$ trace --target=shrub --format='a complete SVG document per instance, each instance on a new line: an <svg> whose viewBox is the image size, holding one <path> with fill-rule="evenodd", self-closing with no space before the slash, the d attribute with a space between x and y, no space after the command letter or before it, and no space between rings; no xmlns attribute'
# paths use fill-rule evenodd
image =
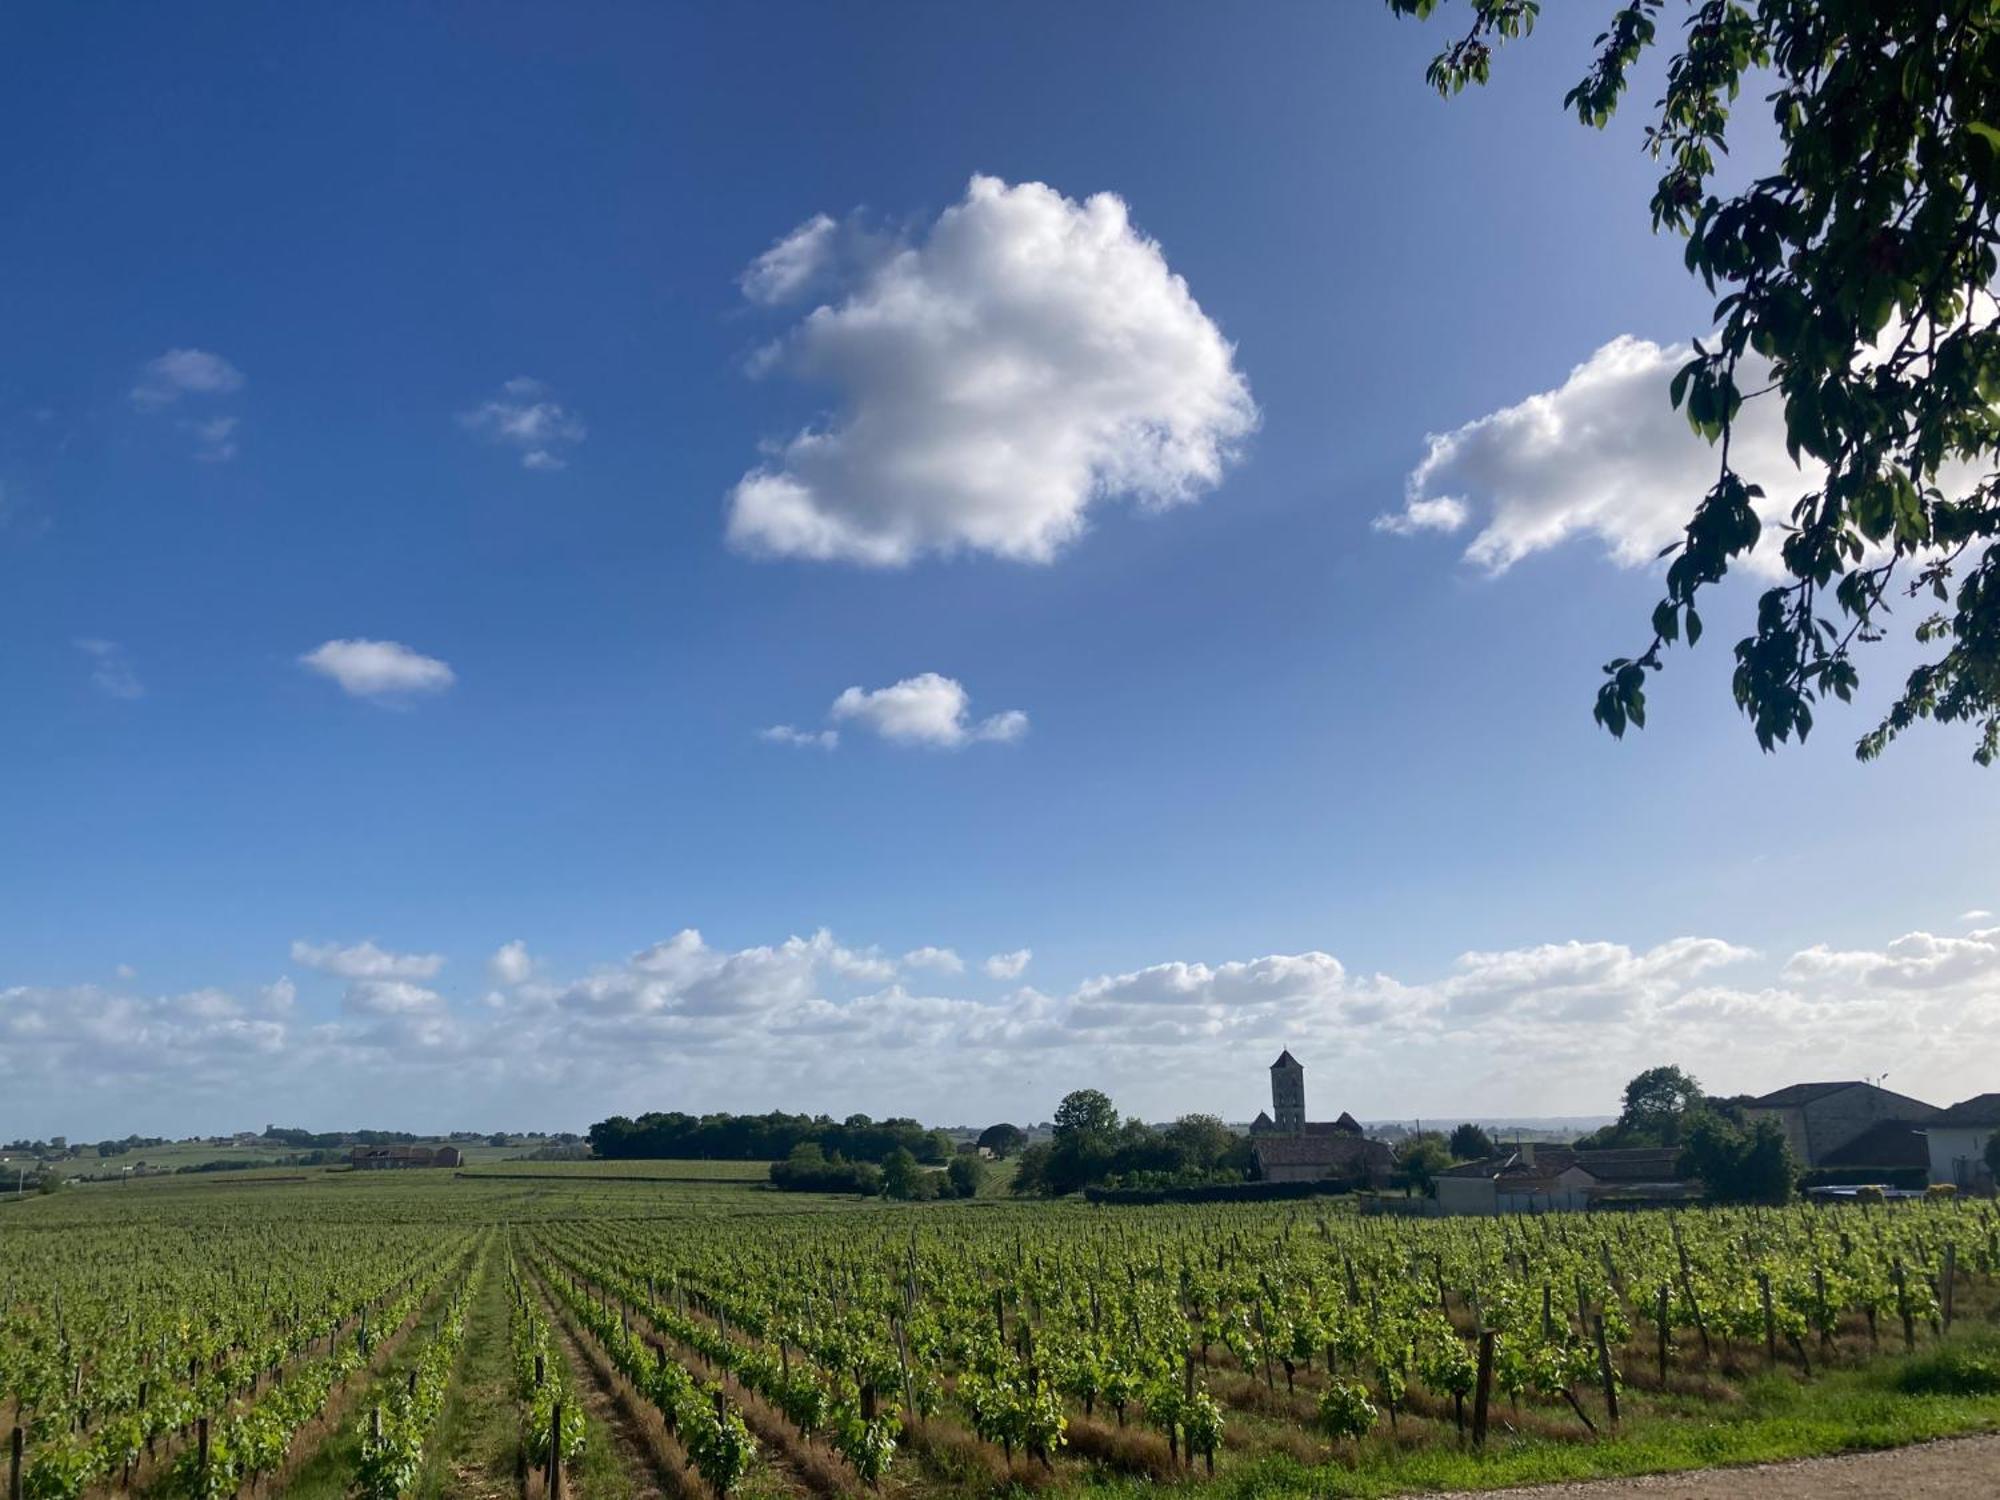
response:
<svg viewBox="0 0 2000 1500"><path fill-rule="evenodd" d="M1962 1346L1947 1346L1911 1360L1898 1371L1894 1382L1897 1389L1905 1394L1939 1396L1983 1396L2000 1395L2000 1358L1990 1349L1978 1352Z"/></svg>

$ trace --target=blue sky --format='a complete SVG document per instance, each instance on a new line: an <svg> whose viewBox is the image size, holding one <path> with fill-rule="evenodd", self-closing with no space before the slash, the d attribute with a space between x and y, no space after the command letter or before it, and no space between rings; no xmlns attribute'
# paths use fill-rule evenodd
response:
<svg viewBox="0 0 2000 1500"><path fill-rule="evenodd" d="M1916 735L1869 769L1850 758L1898 658L1865 664L1869 703L1827 715L1807 747L1762 757L1728 699L1728 646L1747 619L1748 582L1653 691L1653 728L1621 745L1589 722L1598 664L1640 644L1658 576L1642 563L1697 492L1704 454L1664 410L1670 347L1705 329L1709 302L1648 227L1638 111L1600 135L1561 113L1599 19L1565 6L1477 92L1444 104L1421 81L1441 34L1367 5L1129 5L12 9L0 25L0 560L0 1080L15 1097L0 1130L173 1131L260 1122L580 1125L609 1108L792 1107L1045 1118L1063 1088L1097 1082L1144 1115L1256 1109L1268 1052L1289 1043L1313 1068L1314 1106L1375 1116L1603 1110L1636 1066L1677 1059L1726 1089L1882 1071L1942 1102L1990 1085L1964 1058L2000 975L1995 787L1951 731Z"/></svg>

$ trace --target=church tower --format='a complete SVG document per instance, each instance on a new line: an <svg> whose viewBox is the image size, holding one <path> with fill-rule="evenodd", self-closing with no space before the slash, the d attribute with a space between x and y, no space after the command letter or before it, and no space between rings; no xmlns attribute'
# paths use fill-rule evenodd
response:
<svg viewBox="0 0 2000 1500"><path fill-rule="evenodd" d="M1277 1132L1287 1134L1303 1134L1306 1121L1304 1095L1303 1067L1287 1049L1270 1067L1274 1122Z"/></svg>

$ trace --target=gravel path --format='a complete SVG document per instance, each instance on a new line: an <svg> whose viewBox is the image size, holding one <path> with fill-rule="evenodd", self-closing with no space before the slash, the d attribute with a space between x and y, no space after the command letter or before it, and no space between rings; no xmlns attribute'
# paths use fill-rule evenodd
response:
<svg viewBox="0 0 2000 1500"><path fill-rule="evenodd" d="M1486 1491L1485 1500L1677 1500L1890 1500L1947 1500L2000 1495L2000 1434L1941 1441L1900 1449L1750 1467L1718 1469L1627 1479Z"/></svg>

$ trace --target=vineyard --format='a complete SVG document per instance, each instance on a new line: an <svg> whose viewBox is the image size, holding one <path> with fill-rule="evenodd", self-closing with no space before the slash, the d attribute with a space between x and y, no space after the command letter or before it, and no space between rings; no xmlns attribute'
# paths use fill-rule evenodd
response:
<svg viewBox="0 0 2000 1500"><path fill-rule="evenodd" d="M685 1182L606 1177L316 1181L153 1191L89 1190L0 1210L0 1417L14 1492L38 1500L87 1495L534 1496L820 1497L1176 1487L1221 1493L1374 1493L1725 1461L2000 1427L2000 1214L1987 1202L1441 1221L1358 1217L1333 1202L1111 1210L1064 1203L871 1207L786 1197L691 1172Z"/></svg>

